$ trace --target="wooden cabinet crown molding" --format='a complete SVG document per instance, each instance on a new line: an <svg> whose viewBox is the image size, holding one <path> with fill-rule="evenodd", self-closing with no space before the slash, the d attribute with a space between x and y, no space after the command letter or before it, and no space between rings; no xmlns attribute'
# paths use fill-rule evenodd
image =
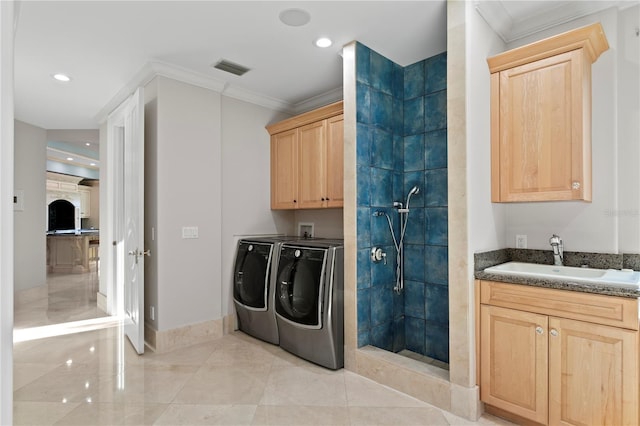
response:
<svg viewBox="0 0 640 426"><path fill-rule="evenodd" d="M579 28L554 36L517 48L508 51L489 58L487 60L491 74L493 73L570 51L583 48L591 62L595 62L604 51L608 50L609 46L602 26L599 22L598 23Z"/></svg>
<svg viewBox="0 0 640 426"><path fill-rule="evenodd" d="M270 125L266 126L267 131L272 135L293 129L325 119L342 114L343 112L343 101L336 102L306 113L301 114Z"/></svg>

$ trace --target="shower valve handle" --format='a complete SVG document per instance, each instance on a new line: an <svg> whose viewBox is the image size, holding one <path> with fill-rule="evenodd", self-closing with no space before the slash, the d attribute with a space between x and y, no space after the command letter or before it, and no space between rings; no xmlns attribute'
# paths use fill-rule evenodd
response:
<svg viewBox="0 0 640 426"><path fill-rule="evenodd" d="M373 247L371 250L371 258L374 263L379 263L377 262L383 261L383 264L387 265L387 261L386 257L388 255L382 249L382 248L377 247Z"/></svg>

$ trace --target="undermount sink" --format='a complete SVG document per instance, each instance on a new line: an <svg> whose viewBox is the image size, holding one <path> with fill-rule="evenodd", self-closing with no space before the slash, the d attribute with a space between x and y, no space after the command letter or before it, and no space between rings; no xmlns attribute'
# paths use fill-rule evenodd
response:
<svg viewBox="0 0 640 426"><path fill-rule="evenodd" d="M485 269L484 272L494 274L524 276L535 278L556 279L589 283L603 283L636 288L640 287L640 272L630 270L600 269L575 267L517 262L508 262L503 264L498 265Z"/></svg>

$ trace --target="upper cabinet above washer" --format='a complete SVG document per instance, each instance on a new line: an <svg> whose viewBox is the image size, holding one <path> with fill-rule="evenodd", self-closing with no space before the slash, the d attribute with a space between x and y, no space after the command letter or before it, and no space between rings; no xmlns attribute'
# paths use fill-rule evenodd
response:
<svg viewBox="0 0 640 426"><path fill-rule="evenodd" d="M271 139L271 209L305 209L343 207L343 102L337 102L307 113L267 126Z"/></svg>
<svg viewBox="0 0 640 426"><path fill-rule="evenodd" d="M487 59L491 74L491 132L492 202L510 202L576 200L591 201L591 64L609 47L601 24L596 23L502 53Z"/></svg>

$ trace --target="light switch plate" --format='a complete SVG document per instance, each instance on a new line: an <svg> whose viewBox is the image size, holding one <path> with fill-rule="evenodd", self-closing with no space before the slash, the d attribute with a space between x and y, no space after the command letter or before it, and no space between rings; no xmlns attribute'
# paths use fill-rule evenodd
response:
<svg viewBox="0 0 640 426"><path fill-rule="evenodd" d="M198 233L198 227L196 226L183 226L182 229L182 238L185 239L195 239L199 238Z"/></svg>
<svg viewBox="0 0 640 426"><path fill-rule="evenodd" d="M517 235L516 236L516 248L520 248L525 249L527 248L527 235L519 234Z"/></svg>

